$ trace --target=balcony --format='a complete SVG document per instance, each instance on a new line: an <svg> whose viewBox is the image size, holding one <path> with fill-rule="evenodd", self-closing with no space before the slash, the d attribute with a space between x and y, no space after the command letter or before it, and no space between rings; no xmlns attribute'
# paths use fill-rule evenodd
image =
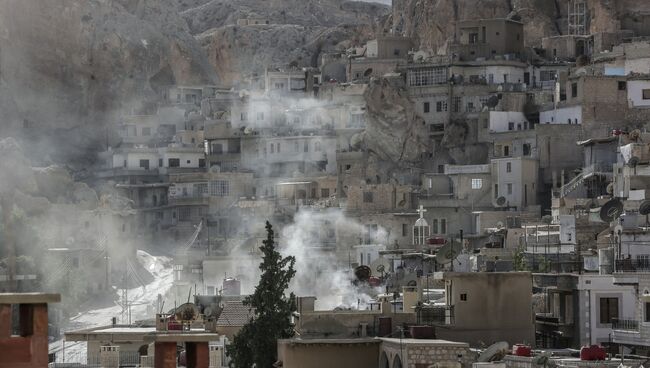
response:
<svg viewBox="0 0 650 368"><path fill-rule="evenodd" d="M612 329L615 330L633 332L639 332L639 323L637 320L627 319L614 319L612 325Z"/></svg>
<svg viewBox="0 0 650 368"><path fill-rule="evenodd" d="M560 316L557 316L552 313L536 313L535 318L535 322L538 324L543 324L556 326L565 325L572 325L572 323L568 323L565 319Z"/></svg>
<svg viewBox="0 0 650 368"><path fill-rule="evenodd" d="M615 263L616 266L615 271L617 273L650 273L650 259L625 259L623 260L616 260Z"/></svg>

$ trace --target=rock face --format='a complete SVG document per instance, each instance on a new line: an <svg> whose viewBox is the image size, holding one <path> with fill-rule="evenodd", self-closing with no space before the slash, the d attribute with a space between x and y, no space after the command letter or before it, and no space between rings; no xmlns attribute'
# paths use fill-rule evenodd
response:
<svg viewBox="0 0 650 368"><path fill-rule="evenodd" d="M230 85L243 76L255 73L262 74L267 66L285 66L292 63L300 67L317 66L320 55L324 52L343 48L351 42L361 42L372 37L373 31L369 26L362 25L354 26L320 27L310 27L299 25L276 25L236 26L228 26L215 29L197 36L197 39L207 54L210 61L220 77L223 84Z"/></svg>
<svg viewBox="0 0 650 368"><path fill-rule="evenodd" d="M188 24L192 33L197 34L216 28L236 24L238 19L245 18L260 18L268 20L270 24L287 24L309 26L332 27L345 24L373 24L381 17L389 13L389 6L373 3L342 0L324 0L316 1L294 0L213 0L209 1L199 0L176 0L179 4L180 9L185 9L181 14Z"/></svg>
<svg viewBox="0 0 650 368"><path fill-rule="evenodd" d="M527 45L534 46L540 45L542 37L566 34L567 26L567 0L437 0L431 1L409 0L393 0L393 14L384 26L385 31L391 28L393 22L408 35L413 37L424 48L436 51L444 47L447 41L453 37L454 23L461 20L506 17L510 15L519 15L524 25ZM621 28L642 29L642 23L637 19L638 15L649 10L650 3L642 1L628 0L586 0L591 20L590 27L592 32L612 31Z"/></svg>
<svg viewBox="0 0 650 368"><path fill-rule="evenodd" d="M423 154L431 151L427 130L423 119L418 116L412 103L409 99L403 81L399 78L373 80L366 92L365 97L368 103L368 114L364 142L367 149L381 160L398 165L407 165L417 163L423 158Z"/></svg>
<svg viewBox="0 0 650 368"><path fill-rule="evenodd" d="M110 126L117 122L121 114L137 108L141 102L153 99L163 84L215 83L217 79L202 50L189 32L187 26L176 10L176 6L168 0L119 0L115 1L73 0L39 2L15 0L0 1L0 104L3 108L2 134L33 138L35 143L27 153L32 157L51 157L54 161L73 160L85 156L85 152L95 149L109 137Z"/></svg>

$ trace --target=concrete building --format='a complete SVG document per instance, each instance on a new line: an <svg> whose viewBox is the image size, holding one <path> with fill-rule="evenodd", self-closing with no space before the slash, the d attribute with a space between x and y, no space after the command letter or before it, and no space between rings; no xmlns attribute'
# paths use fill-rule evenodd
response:
<svg viewBox="0 0 650 368"><path fill-rule="evenodd" d="M413 41L409 38L391 35L382 35L373 40L367 42L362 55L349 55L349 60L347 81L364 80L368 80L371 76L377 77L385 75L383 74L394 72L398 66L405 64L408 58L408 53L411 49L413 45Z"/></svg>
<svg viewBox="0 0 650 368"><path fill-rule="evenodd" d="M614 280L610 274L534 274L534 287L542 288L545 298L544 312L536 313L536 324L537 346L549 348L578 348L582 346L599 345L612 348L612 327L618 325L620 320L634 313L636 306L636 298L634 288L629 285L622 286L614 284Z"/></svg>
<svg viewBox="0 0 650 368"><path fill-rule="evenodd" d="M527 343L532 344L534 340L534 324L531 304L532 292L532 279L530 273L518 272L498 273L494 272L482 273L465 273L446 272L434 274L435 279L443 281L445 286L445 305L433 309L443 311L440 318L434 318L437 314L425 314L426 307L420 313L420 322L425 318L433 318L427 323L436 326L436 337L447 340L465 342L471 346L486 345L499 341L506 341L511 344L520 343Z"/></svg>
<svg viewBox="0 0 650 368"><path fill-rule="evenodd" d="M501 208L514 207L519 210L523 210L531 206L537 205L538 173L539 164L537 160L526 157L520 157L516 158L500 158L491 160L494 205Z"/></svg>
<svg viewBox="0 0 650 368"><path fill-rule="evenodd" d="M469 61L479 59L493 59L498 57L518 59L523 56L524 46L524 36L523 23L508 19L483 19L481 20L469 20L457 22L454 37L454 41L450 45L447 53L453 57L463 61Z"/></svg>
<svg viewBox="0 0 650 368"><path fill-rule="evenodd" d="M309 367L318 368L323 368L335 366L345 368L368 367L376 367L378 363L380 340L372 338L340 339L297 339L282 339L278 340L278 361L282 363L282 367L293 368Z"/></svg>

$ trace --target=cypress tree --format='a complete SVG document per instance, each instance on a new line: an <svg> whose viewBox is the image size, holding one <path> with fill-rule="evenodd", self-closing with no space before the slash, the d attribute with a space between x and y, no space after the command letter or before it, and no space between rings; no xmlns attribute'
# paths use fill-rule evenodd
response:
<svg viewBox="0 0 650 368"><path fill-rule="evenodd" d="M267 238L260 248L263 254L263 260L259 267L262 273L259 283L256 287L254 293L244 299L244 305L249 306L254 315L234 337L232 344L228 346L227 353L231 360L231 367L238 368L249 368L253 366L260 368L270 368L277 361L277 340L292 337L294 332L291 322L291 314L296 311L295 302L295 295L291 293L285 297L285 292L295 274L295 256L283 257L276 249L272 225L266 221Z"/></svg>

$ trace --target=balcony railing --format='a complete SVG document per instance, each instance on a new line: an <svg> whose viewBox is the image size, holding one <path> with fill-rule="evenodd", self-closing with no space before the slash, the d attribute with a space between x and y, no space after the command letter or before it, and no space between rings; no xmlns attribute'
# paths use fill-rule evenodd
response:
<svg viewBox="0 0 650 368"><path fill-rule="evenodd" d="M425 306L416 308L417 318L418 324L423 325L454 325L454 305L442 305L440 306Z"/></svg>
<svg viewBox="0 0 650 368"><path fill-rule="evenodd" d="M639 323L637 320L625 319L613 319L612 324L612 329L615 330L620 330L634 332L638 332L639 330Z"/></svg>
<svg viewBox="0 0 650 368"><path fill-rule="evenodd" d="M615 262L616 268L615 272L621 273L628 272L633 273L637 272L650 273L650 259L625 259L623 260L618 260Z"/></svg>

